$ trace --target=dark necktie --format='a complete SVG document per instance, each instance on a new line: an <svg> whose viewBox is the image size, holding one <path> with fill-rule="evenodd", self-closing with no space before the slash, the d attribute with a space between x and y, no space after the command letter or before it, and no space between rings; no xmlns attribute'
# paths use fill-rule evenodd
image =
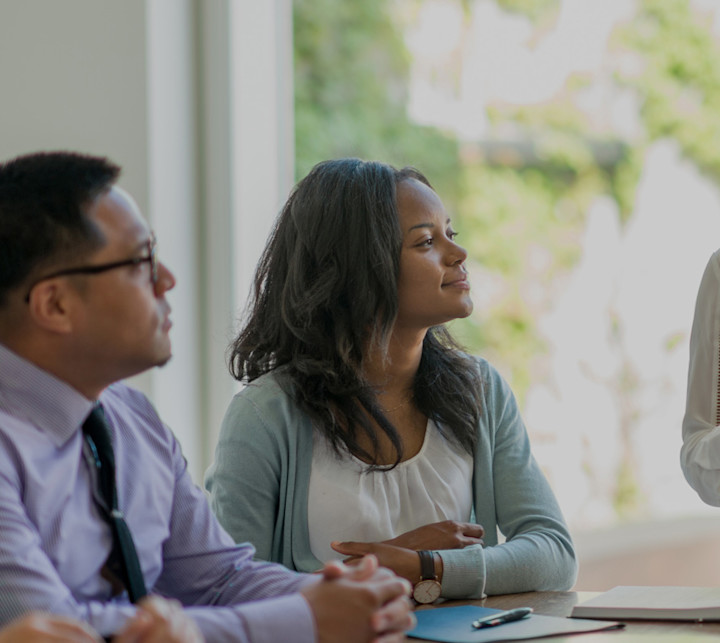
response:
<svg viewBox="0 0 720 643"><path fill-rule="evenodd" d="M107 564L111 571L122 581L132 602L135 603L147 594L137 554L130 531L122 513L119 509L115 476L115 465L113 449L102 406L98 404L93 409L82 426L83 433L93 455L96 468L99 491L106 505L105 517L112 529L113 547Z"/></svg>

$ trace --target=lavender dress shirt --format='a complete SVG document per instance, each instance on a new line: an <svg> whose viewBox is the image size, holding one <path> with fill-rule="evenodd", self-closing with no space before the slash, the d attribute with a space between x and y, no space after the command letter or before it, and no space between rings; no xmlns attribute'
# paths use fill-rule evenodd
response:
<svg viewBox="0 0 720 643"><path fill-rule="evenodd" d="M45 610L86 620L104 636L118 631L135 610L125 593L112 597L111 584L100 575L111 548L111 533L98 508L93 476L94 472L80 429L93 404L76 390L0 345L0 625L30 610ZM177 599L198 624L207 641L233 641L253 643L288 641L307 643L316 640L312 611L297 590L312 579L277 565L252 561L254 550L249 544L236 545L213 517L202 491L192 481L177 441L142 394L118 382L100 395L113 436L119 503L133 535L148 591Z"/></svg>

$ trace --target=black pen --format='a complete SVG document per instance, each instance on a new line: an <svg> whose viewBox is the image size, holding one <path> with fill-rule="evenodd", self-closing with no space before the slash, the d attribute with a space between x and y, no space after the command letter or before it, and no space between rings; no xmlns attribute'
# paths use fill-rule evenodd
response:
<svg viewBox="0 0 720 643"><path fill-rule="evenodd" d="M533 612L533 608L529 607L523 607L497 613L484 617L478 619L472 622L473 628L480 629L499 625L519 620L525 618Z"/></svg>

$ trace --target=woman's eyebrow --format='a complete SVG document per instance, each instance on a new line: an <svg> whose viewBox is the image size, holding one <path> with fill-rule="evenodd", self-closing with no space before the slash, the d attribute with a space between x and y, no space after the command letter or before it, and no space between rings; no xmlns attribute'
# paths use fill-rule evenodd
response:
<svg viewBox="0 0 720 643"><path fill-rule="evenodd" d="M412 226L408 229L408 233L415 229L427 227L428 228L434 228L436 224L429 222L425 223L419 223Z"/></svg>
<svg viewBox="0 0 720 643"><path fill-rule="evenodd" d="M408 229L408 232L411 232L412 230L425 227L430 228L434 228L435 224L431 222L427 222L423 223L419 223L412 226ZM446 225L450 224L451 220L449 217L448 217L445 223Z"/></svg>

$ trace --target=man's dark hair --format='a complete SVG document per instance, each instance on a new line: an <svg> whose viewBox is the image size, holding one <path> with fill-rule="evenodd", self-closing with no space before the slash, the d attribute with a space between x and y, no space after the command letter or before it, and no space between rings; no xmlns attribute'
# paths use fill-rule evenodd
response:
<svg viewBox="0 0 720 643"><path fill-rule="evenodd" d="M351 452L377 467L377 455L360 447L360 435L365 434L377 451L379 434L369 417L373 419L395 447L397 465L403 454L400 437L377 403L376 395L362 373L365 353L370 346L387 347L398 311L397 292L402 235L397 204L397 186L404 181L416 179L431 188L427 178L411 166L399 170L387 164L350 158L320 162L293 190L278 219L257 268L253 294L243 327L231 346L230 369L235 378L248 383L277 368L291 381L294 399L338 450L343 443ZM481 411L481 383L475 365L460 349L444 326L430 328L424 340L422 357L414 384L414 400L420 410L447 430L469 453L477 442L476 429Z"/></svg>
<svg viewBox="0 0 720 643"><path fill-rule="evenodd" d="M45 152L26 155L0 164L0 306L5 305L8 292L26 282L31 275L80 259L99 247L103 241L101 233L86 215L87 208L97 196L112 186L120 173L120 168L104 158L66 152Z"/></svg>

